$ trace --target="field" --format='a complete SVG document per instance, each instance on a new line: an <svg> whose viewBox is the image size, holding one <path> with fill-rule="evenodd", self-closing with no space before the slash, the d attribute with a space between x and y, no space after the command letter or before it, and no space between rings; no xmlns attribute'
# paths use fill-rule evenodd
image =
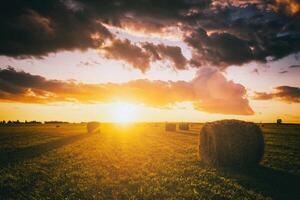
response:
<svg viewBox="0 0 300 200"><path fill-rule="evenodd" d="M87 134L85 124L65 124L58 127L54 125L36 125L6 126L0 127L0 199L300 199L300 125L282 125L278 127L272 124L264 124L263 128L266 146L264 158L259 168L244 170L217 169L201 164L198 154L198 133L201 128L201 124L193 124L190 131L165 132L162 124L148 124L120 125L104 124L101 129L101 133Z"/></svg>

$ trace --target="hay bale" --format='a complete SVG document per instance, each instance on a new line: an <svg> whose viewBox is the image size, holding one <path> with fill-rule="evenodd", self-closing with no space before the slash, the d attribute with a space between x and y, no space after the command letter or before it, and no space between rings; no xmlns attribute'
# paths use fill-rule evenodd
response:
<svg viewBox="0 0 300 200"><path fill-rule="evenodd" d="M87 132L90 133L100 132L100 123L98 122L88 122L87 125Z"/></svg>
<svg viewBox="0 0 300 200"><path fill-rule="evenodd" d="M276 123L277 125L278 126L282 124L282 119L277 119Z"/></svg>
<svg viewBox="0 0 300 200"><path fill-rule="evenodd" d="M222 120L209 123L204 124L204 125L200 132L199 145L199 154L201 158L202 162L210 165L217 166L240 167L247 167L259 164L263 156L264 150L264 140L262 132L258 125L250 122L246 122L237 120Z"/></svg>
<svg viewBox="0 0 300 200"><path fill-rule="evenodd" d="M168 131L176 131L176 124L174 123L166 123L165 126L165 130Z"/></svg>
<svg viewBox="0 0 300 200"><path fill-rule="evenodd" d="M179 129L182 130L188 131L189 129L189 124L187 123L180 123L179 125Z"/></svg>

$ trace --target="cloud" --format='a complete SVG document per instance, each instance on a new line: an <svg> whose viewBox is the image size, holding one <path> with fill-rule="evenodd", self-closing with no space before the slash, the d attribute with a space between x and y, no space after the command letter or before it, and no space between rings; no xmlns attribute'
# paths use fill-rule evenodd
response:
<svg viewBox="0 0 300 200"><path fill-rule="evenodd" d="M226 1L216 0L214 2L215 7L216 6L222 7L230 5L239 6L240 6L244 7L250 4L252 4L257 6L260 8L262 8L275 11L275 12L282 13L288 15L294 15L300 12L300 2L297 0L268 0L270 1L262 0L230 0Z"/></svg>
<svg viewBox="0 0 300 200"><path fill-rule="evenodd" d="M110 59L123 60L130 64L135 68L137 68L144 72L150 67L150 55L146 52L140 47L131 43L129 40L121 40L117 39L115 40L114 40L107 46L102 47L101 50L105 57Z"/></svg>
<svg viewBox="0 0 300 200"><path fill-rule="evenodd" d="M205 65L208 63L218 66L227 66L235 64L239 65L251 61L253 58L253 54L247 42L233 35L226 33L214 33L210 35L207 35L206 31L202 29L198 29L196 33L192 33L191 35L186 36L185 41L195 49L194 53L193 62L199 65Z"/></svg>
<svg viewBox="0 0 300 200"><path fill-rule="evenodd" d="M289 72L286 70L282 70L284 71L280 71L277 73L284 74Z"/></svg>
<svg viewBox="0 0 300 200"><path fill-rule="evenodd" d="M249 104L246 95L246 89L241 85L227 80L220 71L215 68L201 68L194 79L190 81L152 81L144 79L134 80L124 83L88 84L71 81L48 80L41 76L34 75L21 71L17 71L12 68L0 69L0 101L47 104L53 102L73 102L90 103L120 101L120 100L143 104L154 107L166 107L179 102L192 102L196 109L204 112L243 115L250 115L254 113Z"/></svg>
<svg viewBox="0 0 300 200"><path fill-rule="evenodd" d="M1 29L0 40L1 45L0 50L0 54L14 57L35 56L43 56L49 53L64 50L72 50L77 49L84 50L88 48L97 48L98 44L90 35L98 33L101 39L111 38L112 34L101 24L104 23L116 26L121 26L123 21L137 22L138 26L142 27L158 27L155 29L160 29L155 23L160 22L160 27L179 22L178 21L180 10L189 8L193 6L199 6L204 3L191 2L180 0L164 1L148 0L138 4L133 3L129 0L112 0L108 1L80 0L55 0L44 2L40 2L32 1L28 2L18 1L19 2L5 0L1 3L0 22Z"/></svg>
<svg viewBox="0 0 300 200"><path fill-rule="evenodd" d="M194 60L202 62L194 62L200 65L207 65L207 63L222 67L226 67L230 65L241 65L250 61L267 62L268 58L275 60L296 52L300 51L300 27L297 22L299 19L299 15L295 15L291 17L279 14L269 9L267 5L262 6L263 2L253 4L249 3L239 4L235 5L231 4L214 7L213 11L211 7L205 12L201 12L194 16L191 20L199 19L197 22L199 25L197 30L194 26L186 28L185 40L194 50Z"/></svg>
<svg viewBox="0 0 300 200"><path fill-rule="evenodd" d="M196 107L200 110L204 110L208 112L216 113L231 114L249 115L253 114L253 111L249 105L248 101L246 98L246 89L240 84L235 83L232 81L228 81L217 69L211 68L201 68L198 73L195 79L191 81L192 86L194 89L197 96L200 100L195 102Z"/></svg>
<svg viewBox="0 0 300 200"><path fill-rule="evenodd" d="M52 52L56 52L64 50L72 50L77 49L84 50L90 48L96 48L98 45L90 35L97 33L102 38L108 38L112 37L111 33L103 26L97 22L97 17L95 16L87 10L78 10L75 12L73 11L77 9L69 3L78 1L68 1L52 0L54 1L40 2L27 2L19 1L16 4L15 1L5 1L1 3L0 22L1 29L0 38L0 54L3 55L15 57L22 57L35 56L42 57Z"/></svg>
<svg viewBox="0 0 300 200"><path fill-rule="evenodd" d="M252 70L251 73L253 73L259 75L260 74L258 68L256 68Z"/></svg>
<svg viewBox="0 0 300 200"><path fill-rule="evenodd" d="M176 46L169 46L161 44L156 45L149 43L143 43L142 45L145 50L151 54L151 58L153 61L162 60L168 60L172 62L174 64L172 65L174 69L185 69L188 61L187 60L183 55L180 47Z"/></svg>
<svg viewBox="0 0 300 200"><path fill-rule="evenodd" d="M297 0L276 0L276 6L277 4L276 10L285 12L286 13L289 15L293 15L299 13L300 9L300 2Z"/></svg>
<svg viewBox="0 0 300 200"><path fill-rule="evenodd" d="M101 63L97 61L93 60L90 60L86 61L81 61L75 66L80 67L85 67L94 66L101 65Z"/></svg>
<svg viewBox="0 0 300 200"><path fill-rule="evenodd" d="M146 0L138 4L134 3L130 0L105 0L101 1L89 0L55 0L44 2L31 1L27 2L21 1L16 2L7 0L1 3L0 22L1 29L0 38L0 54L13 57L44 56L50 53L65 50L71 51L76 49L85 50L89 48L99 49L107 40L118 46L107 47L118 54L115 56L106 52L106 56L116 59L124 60L133 66L145 71L156 57L164 61L171 61L175 69L185 69L190 66L199 67L209 64L222 68L232 65L240 65L252 61L267 62L267 58L278 59L300 51L299 0L281 0L267 1L259 0L247 1L191 0L168 0L164 1ZM121 45L120 38L110 32L103 24L107 24L111 26L148 33L166 33L170 34L183 33L183 40L193 48L193 60L186 61L180 54L179 47L155 46L155 50L159 57L148 48L143 48L143 44L134 44L124 41L128 47L128 53L118 49ZM147 56L143 59L135 59L131 56L134 51L141 56Z"/></svg>
<svg viewBox="0 0 300 200"><path fill-rule="evenodd" d="M292 65L290 66L288 67L290 68L300 68L300 65Z"/></svg>
<svg viewBox="0 0 300 200"><path fill-rule="evenodd" d="M300 103L300 88L296 87L286 86L280 86L275 88L274 87L274 91L270 93L260 92L256 92L254 97L253 98L257 100L267 100L274 99L282 101L289 103Z"/></svg>
<svg viewBox="0 0 300 200"><path fill-rule="evenodd" d="M148 43L135 44L131 42L127 39L123 40L118 39L114 39L109 42L109 44L104 46L100 47L100 50L105 57L111 59L122 60L126 62L135 68L140 70L143 72L147 71L150 68L151 62L160 61L164 61L168 60L172 62L171 66L175 69L185 69L188 61L183 55L180 47L174 46L169 46L161 44L154 44L147 42Z"/></svg>

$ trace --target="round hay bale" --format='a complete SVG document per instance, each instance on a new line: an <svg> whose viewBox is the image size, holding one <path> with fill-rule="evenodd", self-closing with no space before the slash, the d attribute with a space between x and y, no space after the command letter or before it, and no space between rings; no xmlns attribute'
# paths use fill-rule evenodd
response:
<svg viewBox="0 0 300 200"><path fill-rule="evenodd" d="M166 123L165 126L165 131L176 131L176 124L174 123Z"/></svg>
<svg viewBox="0 0 300 200"><path fill-rule="evenodd" d="M240 167L247 167L259 164L263 156L264 150L264 140L262 132L258 125L250 122L246 122L237 120L222 120L209 123L205 123L203 127L200 132L199 145L199 154L201 159L203 163L210 165L217 166Z"/></svg>
<svg viewBox="0 0 300 200"><path fill-rule="evenodd" d="M98 122L88 122L87 125L87 132L90 133L100 132L100 123Z"/></svg>
<svg viewBox="0 0 300 200"><path fill-rule="evenodd" d="M179 125L179 129L182 130L188 131L189 129L189 124L187 123L180 123Z"/></svg>
<svg viewBox="0 0 300 200"><path fill-rule="evenodd" d="M277 119L276 123L277 125L278 126L282 124L282 119Z"/></svg>

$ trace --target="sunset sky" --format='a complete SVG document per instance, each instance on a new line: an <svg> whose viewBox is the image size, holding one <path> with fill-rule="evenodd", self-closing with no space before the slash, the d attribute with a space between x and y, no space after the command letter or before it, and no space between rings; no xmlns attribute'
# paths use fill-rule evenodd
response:
<svg viewBox="0 0 300 200"><path fill-rule="evenodd" d="M228 118L233 118L258 122L274 122L279 117L285 122L300 123L300 2L296 0L245 1L193 0L85 0L58 0L46 1L34 0L26 1L10 0L2 3L0 10L0 45L0 120L58 120L75 122L96 120L111 122L150 121L185 121L202 122Z"/></svg>

